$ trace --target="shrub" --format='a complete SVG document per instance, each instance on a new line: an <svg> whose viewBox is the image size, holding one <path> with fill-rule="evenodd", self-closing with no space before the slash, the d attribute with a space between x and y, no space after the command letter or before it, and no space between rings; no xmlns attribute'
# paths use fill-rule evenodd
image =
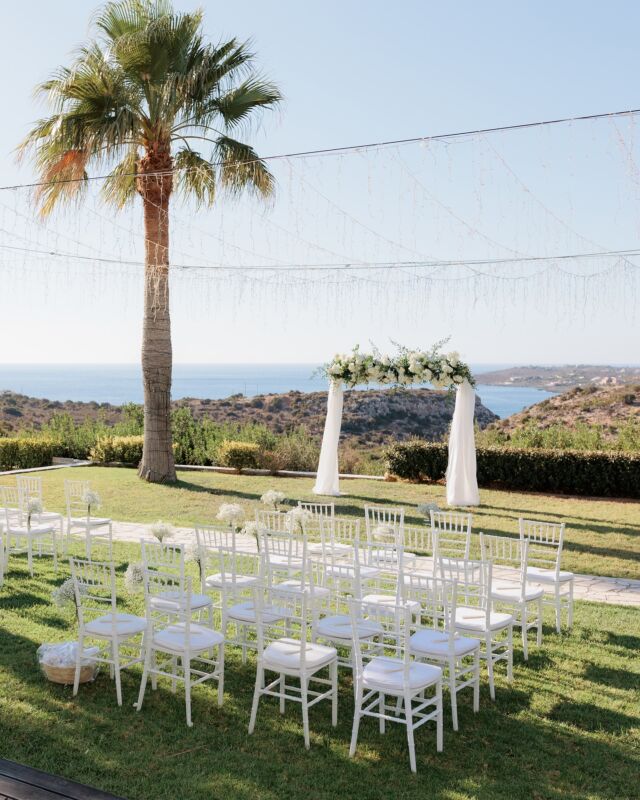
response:
<svg viewBox="0 0 640 800"><path fill-rule="evenodd" d="M105 436L98 439L90 454L91 459L99 463L104 463L117 462L137 465L140 461L142 457L142 453L144 437L141 434L136 436Z"/></svg>
<svg viewBox="0 0 640 800"><path fill-rule="evenodd" d="M258 443L227 440L218 447L217 458L220 465L236 469L239 473L244 468L256 468L258 464L258 460L260 449Z"/></svg>
<svg viewBox="0 0 640 800"><path fill-rule="evenodd" d="M0 469L4 470L37 468L51 465L54 452L53 443L49 440L42 438L1 438L0 443Z"/></svg>
<svg viewBox="0 0 640 800"><path fill-rule="evenodd" d="M477 471L479 484L484 486L495 484L507 489L546 492L557 492L577 495L598 496L640 497L640 454L598 451L499 448L477 448ZM387 469L395 476L409 480L439 480L445 477L448 456L446 444L434 444L417 440L392 445L386 452Z"/></svg>
<svg viewBox="0 0 640 800"><path fill-rule="evenodd" d="M319 456L319 447L304 428L300 428L291 432L282 434L278 438L274 450L276 458L281 465L280 469L299 471L314 471L317 467Z"/></svg>

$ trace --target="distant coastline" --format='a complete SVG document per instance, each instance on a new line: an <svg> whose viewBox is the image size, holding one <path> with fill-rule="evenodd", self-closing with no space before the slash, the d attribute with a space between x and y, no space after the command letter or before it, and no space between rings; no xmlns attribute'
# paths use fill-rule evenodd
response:
<svg viewBox="0 0 640 800"><path fill-rule="evenodd" d="M130 402L142 403L142 386L139 366L134 364L108 364L100 365L72 364L22 365L0 364L0 390L47 400L53 403L66 402L109 404L115 406ZM319 364L175 364L172 393L174 400L186 398L217 400L241 394L246 397L299 391L307 393L327 390L325 378L316 373ZM507 417L552 396L553 392L521 385L485 385L484 374L511 368L503 364L476 364L471 367L478 380L477 392L483 404L501 418Z"/></svg>

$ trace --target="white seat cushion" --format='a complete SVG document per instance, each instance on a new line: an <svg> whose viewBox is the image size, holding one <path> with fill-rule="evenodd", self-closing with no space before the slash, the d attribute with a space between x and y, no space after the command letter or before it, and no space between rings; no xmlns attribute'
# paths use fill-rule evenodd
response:
<svg viewBox="0 0 640 800"><path fill-rule="evenodd" d="M310 588L308 583L294 579L290 579L274 584L274 590L297 593L307 590L309 599L323 599L330 595L330 590L324 587L314 585L312 589Z"/></svg>
<svg viewBox="0 0 640 800"><path fill-rule="evenodd" d="M270 553L267 559L267 563L270 567L279 569L286 568L298 570L302 569L303 563L303 559L300 557L293 557L289 558L285 555L275 554Z"/></svg>
<svg viewBox="0 0 640 800"><path fill-rule="evenodd" d="M265 666L294 670L301 669L301 641L289 638L282 638L273 642L266 647L263 654L263 659ZM335 648L315 643L307 642L305 650L306 669L311 670L316 670L328 665L337 658L337 652Z"/></svg>
<svg viewBox="0 0 640 800"><path fill-rule="evenodd" d="M127 637L139 634L145 631L147 626L146 619L127 613L119 613L113 614L109 613L93 620L85 626L85 631L89 634L102 637L111 638L114 632L118 638Z"/></svg>
<svg viewBox="0 0 640 800"><path fill-rule="evenodd" d="M398 600L395 595L370 594L362 597L362 603L369 603L373 606L389 606L394 608L399 605ZM420 610L420 603L417 601L407 601L406 605L409 607L411 614L417 614ZM378 608L376 608L375 613L377 614L384 613Z"/></svg>
<svg viewBox="0 0 640 800"><path fill-rule="evenodd" d="M317 627L317 633L322 636L331 639L350 641L353 639L353 635L352 622L350 616L346 614L342 615L338 614L325 617L320 620ZM357 630L359 640L365 640L374 637L383 633L383 628L379 623L363 619L358 621Z"/></svg>
<svg viewBox="0 0 640 800"><path fill-rule="evenodd" d="M540 583L549 583L554 584L556 581L556 575L555 570L546 569L535 567L527 567L527 579ZM560 571L558 577L558 582L564 582L572 580L574 577L573 573L564 571Z"/></svg>
<svg viewBox="0 0 640 800"><path fill-rule="evenodd" d="M26 526L14 527L12 524L9 532L10 535L23 536L29 536L36 537L50 534L55 531L55 526L51 524L37 525L32 525L29 532Z"/></svg>
<svg viewBox="0 0 640 800"><path fill-rule="evenodd" d="M343 567L327 567L326 574L332 577L337 577L345 579L351 577L355 577L355 568L346 565ZM361 565L359 567L360 579L370 580L380 576L380 569L373 567Z"/></svg>
<svg viewBox="0 0 640 800"><path fill-rule="evenodd" d="M228 617L233 620L255 624L256 620L255 606L253 601L246 601L232 605L228 608L226 613ZM262 618L263 622L269 624L283 619L287 616L286 611L270 605L262 608Z"/></svg>
<svg viewBox="0 0 640 800"><path fill-rule="evenodd" d="M519 602L521 598L521 584L495 583L492 588L491 597L496 600L507 602ZM525 602L533 601L541 597L545 591L540 587L531 586L527 584L525 588L524 598Z"/></svg>
<svg viewBox="0 0 640 800"><path fill-rule="evenodd" d="M368 688L381 690L389 694L402 694L404 687L404 664L401 659L379 656L374 658L364 667L363 674L364 685ZM442 670L438 666L416 662L410 662L409 667L408 687L414 690L425 688L437 682L442 676Z"/></svg>
<svg viewBox="0 0 640 800"><path fill-rule="evenodd" d="M417 631L411 636L410 641L412 652L418 655L432 656L438 658L447 656L449 652L449 639L447 631L432 629L422 629ZM468 637L456 636L454 639L454 655L460 657L472 652L480 646L480 640Z"/></svg>
<svg viewBox="0 0 640 800"><path fill-rule="evenodd" d="M483 609L476 607L456 607L455 622L456 628L461 628L467 630L481 632L486 631L486 615ZM514 621L513 616L507 613L492 611L489 616L489 630L499 630L506 627Z"/></svg>
<svg viewBox="0 0 640 800"><path fill-rule="evenodd" d="M228 589L236 588L241 589L254 585L258 580L258 576L239 575L235 574L235 578L230 574L223 575L218 573L205 577L205 586L212 588L222 588L223 584Z"/></svg>
<svg viewBox="0 0 640 800"><path fill-rule="evenodd" d="M167 611L171 611L186 595L177 591L167 591L155 596L151 597L150 602L154 608L159 609L166 607ZM212 599L207 595L201 594L191 594L191 607L193 611L212 606Z"/></svg>
<svg viewBox="0 0 640 800"><path fill-rule="evenodd" d="M176 623L155 633L153 639L153 644L164 650L175 652L184 652L187 648L187 643L191 652L200 652L209 649L222 643L225 639L220 633L204 626L196 624L190 624L189 638L187 642L186 629L185 623Z"/></svg>
<svg viewBox="0 0 640 800"><path fill-rule="evenodd" d="M331 552L338 556L346 555L353 551L353 547L347 544L339 543L335 543L331 544L326 544L326 551ZM314 555L322 555L323 553L322 543L310 543L307 547L307 552Z"/></svg>
<svg viewBox="0 0 640 800"><path fill-rule="evenodd" d="M92 528L100 527L109 525L111 523L111 519L105 518L92 517L87 520L86 518L71 518L69 521L71 527Z"/></svg>

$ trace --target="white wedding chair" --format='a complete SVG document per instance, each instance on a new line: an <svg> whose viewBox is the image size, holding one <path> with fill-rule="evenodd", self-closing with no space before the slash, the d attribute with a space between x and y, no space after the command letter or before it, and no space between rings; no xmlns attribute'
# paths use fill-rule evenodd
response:
<svg viewBox="0 0 640 800"><path fill-rule="evenodd" d="M177 544L162 543L156 540L140 540L141 547L145 588L147 594L147 582L151 580L151 586L157 588L158 582L154 582L156 574L168 586L166 595L159 600L153 593L148 602L153 603L164 601L178 601L186 591L185 560L185 550L183 545ZM203 613L208 616L210 627L213 627L213 601L205 592L194 593L190 590L190 606L194 613L198 614L201 621Z"/></svg>
<svg viewBox="0 0 640 800"><path fill-rule="evenodd" d="M481 560L492 562L493 576L493 584L491 590L491 597L494 602L511 609L514 617L514 626L521 628L524 661L528 660L528 631L536 628L538 646L542 645L543 589L539 586L527 582L528 540L480 533ZM499 570L504 566L508 570Z"/></svg>
<svg viewBox="0 0 640 800"><path fill-rule="evenodd" d="M356 539L347 558L330 546L325 548L320 558L311 560L311 568L315 576L314 583L328 591L329 595L321 614L313 613L312 639L327 642L338 649L338 665L353 669L351 654L354 635L349 604L349 598L361 599L363 595L363 583L358 555L358 544ZM382 634L382 627L363 618L357 630L357 638L368 639L374 638ZM364 567L369 581L379 574L377 570L368 570Z"/></svg>
<svg viewBox="0 0 640 800"><path fill-rule="evenodd" d="M433 625L429 627L418 626L410 639L411 652L416 659L428 661L442 667L450 694L453 730L458 731L457 694L468 686L473 688L473 712L479 712L480 672L480 649L481 643L479 639L460 635L456 632L456 618L458 582L450 583L438 583L431 577L415 573L405 580L403 597L406 602L411 600L419 602L423 611L423 621L432 620ZM437 609L441 598L444 605L444 628L437 628L438 616Z"/></svg>
<svg viewBox="0 0 640 800"><path fill-rule="evenodd" d="M0 493L4 509L5 563L7 563L10 556L26 552L29 572L32 578L34 573L33 566L34 547L37 556L52 555L54 570L57 570L57 552L56 527L52 522L40 524L36 515L36 523L29 523L28 518L21 513L16 514L15 509L20 507L17 487L0 487Z"/></svg>
<svg viewBox="0 0 640 800"><path fill-rule="evenodd" d="M265 530L273 532L289 532L289 528L290 522L289 518L285 512L257 509L255 513L255 521L260 531Z"/></svg>
<svg viewBox="0 0 640 800"><path fill-rule="evenodd" d="M156 689L158 677L170 677L174 693L178 680L184 684L187 727L192 727L191 694L193 687L210 680L217 681L217 704L222 707L224 691L224 635L209 626L194 622L193 615L200 609L193 603L192 582L190 576L181 583L173 573L163 573L159 571L145 571L145 596L147 623L144 666L136 709L141 711L148 680L151 676L152 689Z"/></svg>
<svg viewBox="0 0 640 800"><path fill-rule="evenodd" d="M322 555L326 550L331 549L338 556L343 555L348 558L353 552L354 542L360 538L360 520L333 518L320 518L320 542L308 542L307 551L312 556Z"/></svg>
<svg viewBox="0 0 640 800"><path fill-rule="evenodd" d="M135 615L117 611L115 569L113 564L72 558L69 561L74 588L79 630L73 691L74 697L78 692L82 660L87 641L97 641L102 645L98 654L91 658L97 662L109 665L111 678L115 680L117 704L122 706L121 671L144 661L144 634L147 627L146 619ZM122 648L133 649L136 654L121 655Z"/></svg>
<svg viewBox="0 0 640 800"><path fill-rule="evenodd" d="M455 615L455 630L481 640L480 657L486 662L489 682L491 699L495 701L495 686L494 675L495 665L500 661L507 661L507 679L510 683L513 678L513 633L514 617L510 614L493 610L493 602L491 597L492 575L492 562L477 562L473 564L467 559L439 558L441 580L449 584L457 583L457 591L463 594L464 605L457 604ZM474 576L480 574L480 581Z"/></svg>
<svg viewBox="0 0 640 800"><path fill-rule="evenodd" d="M519 523L520 539L529 541L527 570L526 572L527 580L542 585L545 593L544 603L553 606L555 611L557 633L561 632L563 606L567 608L568 618L568 627L572 628L573 618L573 603L574 573L561 570L561 559L564 539L565 523L554 523L520 518ZM548 594L552 595L552 599L545 599Z"/></svg>
<svg viewBox="0 0 640 800"><path fill-rule="evenodd" d="M368 716L379 719L379 731L384 734L387 721L406 725L411 772L417 772L414 737L414 730L431 720L436 722L437 751L442 751L443 744L442 668L412 660L409 640L413 613L411 608L401 604L392 607L388 605L380 606L364 600L352 600L350 604L353 630L354 687L355 705L352 734L349 756L355 755L361 719ZM383 628L382 643L385 652L380 653L381 644L379 640L363 639L358 636L358 630L364 618L370 624L375 623ZM387 704L386 697L394 698L397 703Z"/></svg>
<svg viewBox="0 0 640 800"><path fill-rule="evenodd" d="M90 481L78 480L65 480L64 486L66 507L66 548L69 552L72 539L78 536L84 544L86 558L91 560L92 545L95 540L99 539L107 542L109 553L109 560L113 560L112 520L107 518L91 516L83 498L90 489Z"/></svg>
<svg viewBox="0 0 640 800"><path fill-rule="evenodd" d="M308 713L309 708L326 699L330 699L332 706L332 725L337 727L338 707L338 671L337 652L335 648L312 641L308 624L309 599L306 592L295 593L280 590L276 587L266 587L266 593L257 586L254 596L256 616L257 651L257 672L249 728L249 735L254 732L260 698L264 696L278 697L281 715L285 713L286 700L301 703L305 748L310 748L310 735ZM269 640L268 635L272 622L273 607L280 609L290 629L295 628L295 636L290 635ZM278 676L267 684L266 672L274 673ZM293 678L299 681L299 686L287 683L287 678ZM328 671L328 678L320 676L324 671ZM310 685L318 686L311 690Z"/></svg>
<svg viewBox="0 0 640 800"><path fill-rule="evenodd" d="M21 526L22 522L22 511L18 492L16 486L6 485L0 485L0 501L2 504L0 507L1 516L0 523L0 530L4 530L6 513L8 512L16 526ZM7 490L6 494L4 490Z"/></svg>
<svg viewBox="0 0 640 800"><path fill-rule="evenodd" d="M468 513L437 511L431 510L430 515L433 545L437 550L438 558L470 559L472 514Z"/></svg>
<svg viewBox="0 0 640 800"><path fill-rule="evenodd" d="M378 541L381 539L392 540L397 543L404 544L404 538L403 533L405 508L379 505L364 505L365 522L365 526L367 541ZM390 529L387 535L385 529Z"/></svg>
<svg viewBox="0 0 640 800"><path fill-rule="evenodd" d="M56 512L44 510L42 481L42 477L26 474L19 474L16 478L20 505L23 517L27 514L28 501L33 499L38 500L42 508L37 517L37 524L47 525L52 524L57 527L61 538L63 537L63 515Z"/></svg>
<svg viewBox="0 0 640 800"><path fill-rule="evenodd" d="M297 506L312 514L314 517L318 517L321 519L335 519L335 503L323 503L299 501Z"/></svg>
<svg viewBox="0 0 640 800"><path fill-rule="evenodd" d="M323 586L316 584L308 553L306 536L293 533L269 533L263 530L261 550L263 580L269 588L275 587L282 592L304 593L308 598L307 606L315 614L320 613L329 596L329 590Z"/></svg>

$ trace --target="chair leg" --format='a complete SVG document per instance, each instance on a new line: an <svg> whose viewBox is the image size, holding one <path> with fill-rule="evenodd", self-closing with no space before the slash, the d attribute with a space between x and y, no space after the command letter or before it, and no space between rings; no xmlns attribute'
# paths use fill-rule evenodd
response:
<svg viewBox="0 0 640 800"><path fill-rule="evenodd" d="M330 670L331 670L332 694L332 726L337 728L338 720L338 665L337 660L332 663Z"/></svg>
<svg viewBox="0 0 640 800"><path fill-rule="evenodd" d="M478 647L475 652L474 657L474 685L473 708L474 712L479 712L480 686L480 647Z"/></svg>
<svg viewBox="0 0 640 800"><path fill-rule="evenodd" d="M84 646L83 648L84 637L79 636L77 647L73 691L73 696L77 695L79 688L79 682L81 667L81 663Z"/></svg>
<svg viewBox="0 0 640 800"><path fill-rule="evenodd" d="M113 664L115 678L117 702L118 706L122 706L121 672L120 669L119 642L116 640L112 642Z"/></svg>
<svg viewBox="0 0 640 800"><path fill-rule="evenodd" d="M52 531L52 550L53 560L54 572L57 573L58 564L57 539L55 531Z"/></svg>
<svg viewBox="0 0 640 800"><path fill-rule="evenodd" d="M379 708L380 714L384 714L385 704L385 696L383 693L379 693ZM381 716L379 719L379 730L380 734L385 734L385 719Z"/></svg>
<svg viewBox="0 0 640 800"><path fill-rule="evenodd" d="M443 747L443 712L442 689L442 681L439 679L436 689L436 706L438 711L437 722L437 751L442 753Z"/></svg>
<svg viewBox="0 0 640 800"><path fill-rule="evenodd" d="M252 734L254 730L256 721L259 701L261 691L264 685L264 671L259 665L256 674L256 679L249 726L248 733Z"/></svg>
<svg viewBox="0 0 640 800"><path fill-rule="evenodd" d="M310 749L310 738L308 712L308 679L306 675L302 675L300 679L301 691L301 701L302 707L303 727L305 748Z"/></svg>
<svg viewBox="0 0 640 800"><path fill-rule="evenodd" d="M559 590L559 584L555 586L555 605L556 621L556 625L557 633L560 634L561 632L561 600Z"/></svg>
<svg viewBox="0 0 640 800"><path fill-rule="evenodd" d="M486 645L486 658L490 692L490 698L495 701L494 665L493 660L492 637L490 631L486 635L485 647Z"/></svg>
<svg viewBox="0 0 640 800"><path fill-rule="evenodd" d="M453 657L449 662L448 666L449 668L449 688L451 699L452 722L454 731L458 731L459 727L458 721L457 702L456 679L456 661Z"/></svg>
<svg viewBox="0 0 640 800"><path fill-rule="evenodd" d="M407 737L411 770L414 774L417 772L415 752L415 748L413 722L412 703L411 695L407 692L404 696L404 709L407 732Z"/></svg>
<svg viewBox="0 0 640 800"><path fill-rule="evenodd" d="M511 624L508 629L508 648L507 671L507 678L508 682L512 682L513 678L513 627Z"/></svg>
<svg viewBox="0 0 640 800"><path fill-rule="evenodd" d="M109 522L108 529L109 554L109 560L113 562L113 553L112 530L112 524L113 523Z"/></svg>
<svg viewBox="0 0 640 800"><path fill-rule="evenodd" d="M145 654L145 659L137 703L136 704L136 708L139 712L142 707L152 656L153 653L154 662L155 664L155 653L150 641ZM152 680L153 682L153 675Z"/></svg>
<svg viewBox="0 0 640 800"><path fill-rule="evenodd" d="M218 666L218 705L220 708L223 704L224 694L224 667L225 661L224 646L224 642L219 645Z"/></svg>
<svg viewBox="0 0 640 800"><path fill-rule="evenodd" d="M27 548L28 568L32 579L34 575L33 566L33 554L32 541L30 535L27 539Z"/></svg>
<svg viewBox="0 0 640 800"><path fill-rule="evenodd" d="M191 672L190 657L188 660L184 657L181 658L184 675L185 691L186 720L188 727L192 727L191 704Z"/></svg>
<svg viewBox="0 0 640 800"><path fill-rule="evenodd" d="M542 641L542 631L543 609L543 597L541 596L538 600L537 615L538 613L537 626L537 645L541 647Z"/></svg>
<svg viewBox="0 0 640 800"><path fill-rule="evenodd" d="M285 701L286 684L285 675L281 673L279 681L279 691L280 695L279 702L279 706L280 714L285 715L285 707L286 699Z"/></svg>
<svg viewBox="0 0 640 800"><path fill-rule="evenodd" d="M356 750L361 715L362 699L362 690L356 689L355 705L351 741L350 743L349 756L354 757Z"/></svg>
<svg viewBox="0 0 640 800"><path fill-rule="evenodd" d="M528 659L528 628L527 626L528 622L527 605L525 601L521 606L520 610L521 618L521 631L523 650L523 657L526 662Z"/></svg>

